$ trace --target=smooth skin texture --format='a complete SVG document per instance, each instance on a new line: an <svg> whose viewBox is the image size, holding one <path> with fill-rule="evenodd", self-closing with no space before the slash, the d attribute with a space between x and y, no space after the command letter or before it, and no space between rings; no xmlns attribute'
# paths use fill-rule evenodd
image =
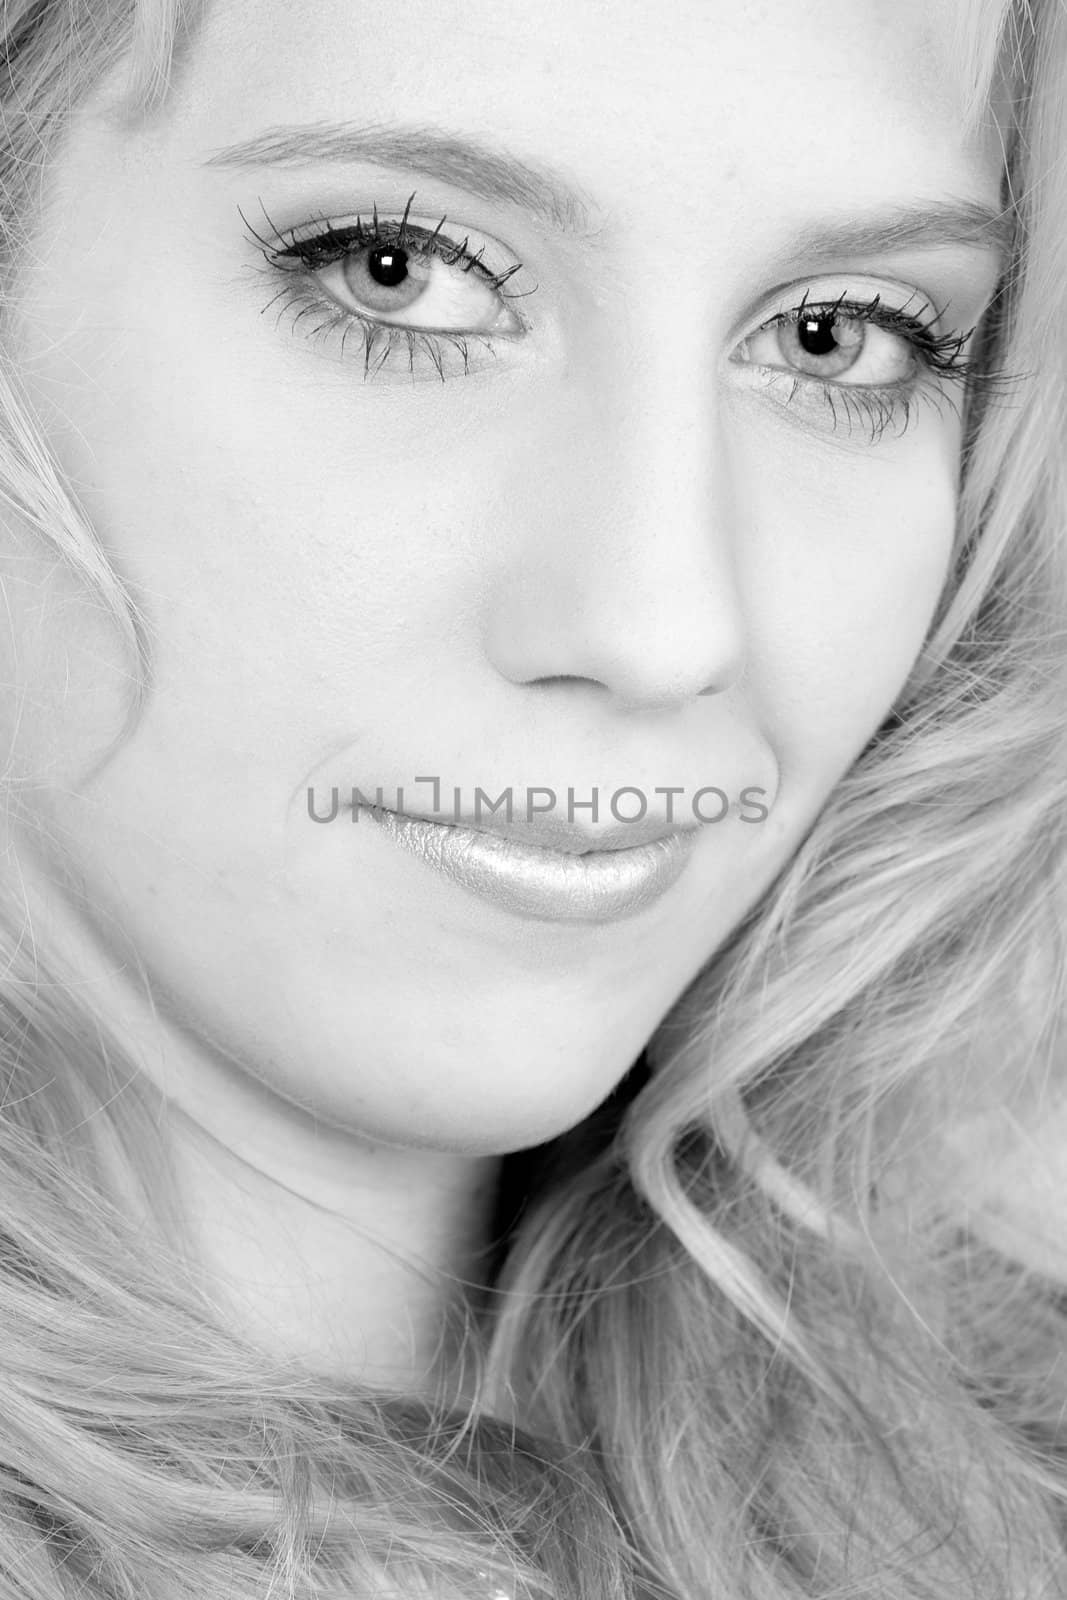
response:
<svg viewBox="0 0 1067 1600"><path fill-rule="evenodd" d="M119 75L77 114L23 272L21 369L65 468L115 563L135 587L155 628L156 680L141 723L116 743L129 686L100 608L10 523L5 564L12 629L9 771L29 779L53 842L13 841L36 931L62 947L92 999L172 1099L170 1129L206 1261L239 1323L269 1346L378 1381L420 1384L435 1367L441 1308L458 1274L475 1280L500 1155L553 1138L591 1112L621 1079L669 1007L772 880L891 706L920 648L949 565L958 477L959 395L927 376L907 429L838 425L817 387L798 392L760 325L804 296L947 307L944 327L963 333L978 321L996 284L997 256L981 244L941 244L816 260L790 241L903 204L998 200L996 140L968 142L953 93L947 10L855 0L674 1L668 25L641 0L535 0L521 7L419 0L402 8L218 0L159 114L127 126L111 113ZM311 823L306 788L407 784L420 773L473 789L666 787L764 788L769 819L707 825L680 881L641 914L603 925L534 921L494 906L432 873L367 822ZM485 246L493 271L517 262L523 333L446 367L397 355L366 383L360 335L305 337L327 316L280 314L280 278L253 241L317 222L400 217L413 190L412 221ZM523 206L480 198L463 186L360 161L232 167L211 158L278 123L427 123L556 168L587 197L593 226L568 237ZM895 378L906 346L884 333L868 371ZM84 888L85 905L53 885L61 862ZM158 1011L137 986L131 950L145 961Z"/></svg>

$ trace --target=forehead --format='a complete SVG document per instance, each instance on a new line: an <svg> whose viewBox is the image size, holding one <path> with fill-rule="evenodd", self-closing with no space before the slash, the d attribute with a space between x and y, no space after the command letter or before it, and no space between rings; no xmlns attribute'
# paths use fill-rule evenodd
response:
<svg viewBox="0 0 1067 1600"><path fill-rule="evenodd" d="M685 185L699 204L704 189L731 183L751 194L802 176L805 194L844 175L898 192L910 175L914 189L958 188L968 170L992 181L999 170L994 139L980 146L964 132L952 45L957 0L667 0L530 0L502 7L497 0L410 0L398 7L329 0L294 7L290 0L210 0L165 113L169 134L202 156L277 123L417 121L487 138L563 167L592 187L606 206Z"/></svg>
<svg viewBox="0 0 1067 1600"><path fill-rule="evenodd" d="M497 0L410 0L402 7L373 6L345 0L317 0L314 8L294 7L285 0L208 0L204 15L204 41L240 50L240 65L264 85L274 74L282 85L315 69L326 81L366 80L367 67L386 75L379 85L384 94L436 88L447 97L450 77L461 94L468 85L479 85L496 113L520 84L575 84L647 99L699 81L717 97L728 94L738 76L751 87L767 73L791 77L813 96L859 80L891 94L911 82L917 104L944 87L957 8L967 0L672 0L529 0L520 6L502 7Z"/></svg>

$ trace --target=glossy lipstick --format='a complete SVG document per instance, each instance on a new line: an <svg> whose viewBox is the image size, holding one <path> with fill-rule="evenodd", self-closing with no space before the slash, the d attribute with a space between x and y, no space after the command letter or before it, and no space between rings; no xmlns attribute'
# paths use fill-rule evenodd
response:
<svg viewBox="0 0 1067 1600"><path fill-rule="evenodd" d="M611 848L596 848L608 838L578 844L574 830L556 833L543 827L524 830L554 840L546 844L521 842L488 823L485 827L440 823L379 807L362 808L396 843L462 887L515 913L542 920L603 923L635 915L663 895L677 880L688 861L698 830L670 831L664 824L658 837L629 844L626 826L610 835Z"/></svg>

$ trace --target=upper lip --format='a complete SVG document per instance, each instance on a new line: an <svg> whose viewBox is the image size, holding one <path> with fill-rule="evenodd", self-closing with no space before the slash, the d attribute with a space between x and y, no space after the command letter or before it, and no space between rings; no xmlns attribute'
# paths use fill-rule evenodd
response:
<svg viewBox="0 0 1067 1600"><path fill-rule="evenodd" d="M443 808L437 815L404 808L398 815L448 826L459 826L496 835L517 843L535 846L565 854L619 851L665 840L681 834L695 831L701 824L697 821L670 821L663 817L648 816L636 821L589 826L545 814L527 820L523 815L511 816L483 813L477 818L463 814L457 816Z"/></svg>

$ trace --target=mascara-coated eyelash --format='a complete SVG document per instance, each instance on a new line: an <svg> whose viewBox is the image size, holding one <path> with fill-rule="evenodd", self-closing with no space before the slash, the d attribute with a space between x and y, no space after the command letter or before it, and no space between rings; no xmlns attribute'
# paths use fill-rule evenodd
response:
<svg viewBox="0 0 1067 1600"><path fill-rule="evenodd" d="M481 261L486 247L471 252L469 234L460 242L443 233L444 216L431 231L408 222L415 195L411 195L400 220L380 219L375 203L370 222L358 215L355 222L338 227L321 218L319 231L306 232L306 228L279 233L274 243L263 239L238 209L251 237L258 243L271 271L283 274L288 280L263 309L266 313L281 301L283 310L294 309L293 329L307 314L322 313L322 319L307 332L309 337L342 329L341 354L353 329L363 337L364 381L378 373L397 347L407 345L409 372L413 378L416 354L426 355L444 382L447 348L452 347L462 359L464 374L470 371L470 341L477 340L494 356L494 339L526 331L524 321L511 312L513 331L505 334L484 331L414 328L381 320L340 304L316 285L325 268L371 247L399 251L419 262L437 259L465 274L476 274L476 281L497 296L501 304L535 292L505 293L502 286L523 268L519 262L496 274ZM383 345L373 368L370 357Z"/></svg>
<svg viewBox="0 0 1067 1600"><path fill-rule="evenodd" d="M274 243L264 239L237 208L252 240L259 246L272 276L283 275L286 281L263 309L265 313L279 303L294 310L293 332L309 314L319 317L313 326L299 328L311 338L341 329L341 354L353 329L362 338L364 382L382 370L396 348L406 345L408 370L413 379L417 355L427 357L443 383L449 351L458 352L464 373L470 373L470 343L477 340L495 358L494 337L484 332L420 329L384 322L344 306L318 286L321 273L335 262L374 245L413 250L417 259L438 258L465 273L473 273L504 302L525 296L505 293L502 286L522 269L521 262L492 274L481 260L485 248L471 253L468 235L461 242L443 234L444 216L431 231L408 222L415 194L411 194L400 220L381 220L375 203L370 223L357 216L355 223L337 227L322 217L300 229L278 232ZM774 327L807 319L832 322L836 316L867 323L899 336L914 353L916 368L907 382L882 385L841 384L778 366L757 365L767 383L780 391L783 379L791 385L783 403L812 408L812 401L835 433L847 421L849 436L860 423L874 444L896 423L902 433L910 426L917 400L939 406L948 399L946 381L966 390L968 399L1015 381L1010 375L993 373L962 354L975 330L939 334L934 331L943 314L926 305L922 316L884 303L880 293L863 302L845 293L833 299L814 300L806 290L800 302L766 320L749 338ZM521 332L527 331L525 322L513 313Z"/></svg>
<svg viewBox="0 0 1067 1600"><path fill-rule="evenodd" d="M763 366L769 384L776 385L784 378L792 382L785 404L796 404L799 396L814 400L828 411L834 432L847 420L850 435L857 422L866 429L871 443L876 443L894 423L901 435L913 421L915 400L930 402L937 408L950 398L942 385L947 381L965 389L968 397L997 390L1014 381L1009 375L991 371L963 354L976 329L938 334L934 330L943 313L927 304L920 315L885 303L880 292L863 302L847 292L827 301L810 299L807 290L799 303L764 321L742 345L759 334L780 326L823 323L831 330L837 318L872 325L903 339L917 364L906 381L877 385L839 383L785 367Z"/></svg>

